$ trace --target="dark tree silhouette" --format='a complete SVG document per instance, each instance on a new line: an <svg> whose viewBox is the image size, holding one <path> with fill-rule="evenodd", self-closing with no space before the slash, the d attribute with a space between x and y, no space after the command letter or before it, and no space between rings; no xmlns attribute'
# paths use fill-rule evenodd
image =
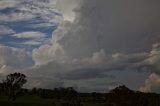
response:
<svg viewBox="0 0 160 106"><path fill-rule="evenodd" d="M109 92L112 93L119 94L128 93L135 93L133 92L135 91L131 90L124 85L117 87Z"/></svg>
<svg viewBox="0 0 160 106"><path fill-rule="evenodd" d="M24 74L18 73L15 73L7 75L5 80L3 80L3 83L5 90L9 97L8 100L10 100L14 101L16 98L17 93L20 92L21 89L23 85L27 82L26 77Z"/></svg>

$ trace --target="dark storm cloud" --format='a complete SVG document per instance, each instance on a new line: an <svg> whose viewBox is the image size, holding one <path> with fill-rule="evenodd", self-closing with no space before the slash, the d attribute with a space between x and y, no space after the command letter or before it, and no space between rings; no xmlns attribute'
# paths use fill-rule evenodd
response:
<svg viewBox="0 0 160 106"><path fill-rule="evenodd" d="M61 74L63 75L58 75L58 77L62 78L60 79L73 80L81 80L85 79L100 78L115 78L115 76L111 75L109 75L105 74L106 70L104 69L77 69L72 71L68 73L63 74L65 73Z"/></svg>
<svg viewBox="0 0 160 106"><path fill-rule="evenodd" d="M152 1L148 0L140 0L142 1L136 0L123 0L119 1L107 0L99 0L101 1L93 0L91 1L87 0L83 0L85 1L81 1L81 5L79 5L79 7L75 9L76 15L75 20L72 24L70 28L63 38L59 40L60 44L62 44L67 53L69 53L71 56L82 57L90 55L100 49L104 49L107 53L124 52L124 53L141 52L146 51L151 49L152 45L152 44L157 43L155 39L153 38L158 38L158 37L160 33L160 23L159 19L160 17L159 12L160 8L159 6L160 2L157 0Z"/></svg>
<svg viewBox="0 0 160 106"><path fill-rule="evenodd" d="M159 58L160 51L158 46L152 46L155 45L159 45L160 27L160 16L159 12L160 8L160 0L133 0L92 0L81 0L79 5L74 9L75 15L74 20L64 21L53 34L52 45L44 45L37 49L33 50L33 59L37 66L31 69L28 73L36 75L43 75L55 77L59 78L59 80L66 79L74 80L67 83L68 80L63 80L65 84L70 85L75 84L77 80L79 80L78 87L84 89L98 90L103 89L108 87L104 86L105 82L98 87L96 85L100 84L102 81L106 81L104 71L108 72L112 70L140 70L146 68L145 70L157 73L159 72L159 64L160 56ZM129 82L129 76L125 79ZM63 8L70 8L70 6L66 6ZM90 86L92 82L94 86Z"/></svg>

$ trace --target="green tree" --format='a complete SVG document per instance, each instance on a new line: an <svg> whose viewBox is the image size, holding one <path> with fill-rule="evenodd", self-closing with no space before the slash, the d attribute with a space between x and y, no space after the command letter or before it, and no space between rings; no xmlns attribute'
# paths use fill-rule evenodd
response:
<svg viewBox="0 0 160 106"><path fill-rule="evenodd" d="M10 100L14 101L16 99L17 93L21 91L23 85L27 82L26 77L24 74L18 73L15 73L7 75L5 80L3 80L3 84L5 88L5 90L9 97L8 100Z"/></svg>

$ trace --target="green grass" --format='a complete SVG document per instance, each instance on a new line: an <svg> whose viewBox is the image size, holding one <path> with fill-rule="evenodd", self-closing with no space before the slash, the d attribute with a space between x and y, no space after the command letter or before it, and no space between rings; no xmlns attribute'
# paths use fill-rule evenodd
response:
<svg viewBox="0 0 160 106"><path fill-rule="evenodd" d="M17 98L14 102L10 101L8 101L8 97L2 96L0 96L0 106L61 106L59 101L51 99L43 99L37 96L27 96L17 97ZM104 104L92 103L83 103L84 105L82 106L105 106Z"/></svg>
<svg viewBox="0 0 160 106"><path fill-rule="evenodd" d="M19 97L14 101L10 101L6 100L9 98L7 97L6 97L2 96L4 97L0 97L0 106L56 106L52 104L53 102L53 100L49 99L43 99L36 96L27 96Z"/></svg>

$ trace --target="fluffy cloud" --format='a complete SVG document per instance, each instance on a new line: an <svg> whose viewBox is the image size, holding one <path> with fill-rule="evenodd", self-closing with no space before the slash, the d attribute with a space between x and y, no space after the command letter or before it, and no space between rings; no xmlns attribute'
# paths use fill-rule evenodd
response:
<svg viewBox="0 0 160 106"><path fill-rule="evenodd" d="M145 85L140 88L141 91L146 92L156 92L160 93L160 89L159 91L160 87L159 85L160 83L160 44L155 44L153 47L153 49L150 53L149 58L147 59L140 65L145 66L146 66L151 70L151 74L147 80L146 78Z"/></svg>
<svg viewBox="0 0 160 106"><path fill-rule="evenodd" d="M24 32L18 33L11 35L12 37L20 39L24 39L28 41L19 42L13 43L17 45L34 46L38 46L44 43L46 40L49 41L46 37L48 36L44 33L40 32L28 31L30 32Z"/></svg>
<svg viewBox="0 0 160 106"><path fill-rule="evenodd" d="M26 72L29 76L36 75L36 76L40 76L44 78L54 78L59 79L59 81L63 82L63 86L76 86L76 88L80 91L89 91L89 89L93 91L106 91L104 88L108 89L116 86L122 83L125 84L122 82L117 82L115 81L114 85L109 85L112 83L103 83L106 85L100 85L102 86L96 85L102 81L106 81L109 79L113 79L109 81L114 82L115 77L111 75L108 75L108 72L117 70L119 71L128 70L145 71L150 72L159 73L159 59L160 61L159 56L160 55L159 50L159 44L155 44L150 52L144 52L128 54L117 53L113 54L106 54L106 53L103 49L98 52L93 53L91 57L79 59L68 58L65 53L61 54L62 52L52 55L56 51L52 51L52 46L48 46L46 45L39 49L37 49L33 52L35 57L35 61L37 62L37 66L34 67L30 70ZM150 76L146 81L145 86L140 89L142 91L154 91L159 92L155 90L155 89L159 89L159 86L155 86L156 82L155 80L155 83L150 82ZM93 83L96 82L93 87L88 83L86 84L88 81ZM38 88L39 87L40 87L42 82L40 80ZM154 86L154 89L148 88L151 86ZM47 51L48 53L48 57L46 57ZM48 87L52 87L49 84L48 85ZM94 86L100 86L97 88ZM61 59L58 57L62 57ZM77 83L77 81L79 82L81 83ZM47 83L47 79L46 82L44 83Z"/></svg>
<svg viewBox="0 0 160 106"><path fill-rule="evenodd" d="M40 32L21 32L23 33L18 33L13 35L13 37L20 38L24 38L35 39L39 39L45 37L45 34Z"/></svg>
<svg viewBox="0 0 160 106"><path fill-rule="evenodd" d="M48 45L44 45L40 47L41 48L35 49L33 50L32 55L34 62L35 60L36 65L46 64L47 63L53 61L58 61L56 62L60 61L62 62L67 60L63 59L66 58L62 49L61 46L57 45L56 46L55 44L56 48L51 47L53 46ZM39 53L40 52L42 53Z"/></svg>
<svg viewBox="0 0 160 106"><path fill-rule="evenodd" d="M5 26L1 25L0 26L0 36L3 35L14 34L15 33L14 30L11 29Z"/></svg>
<svg viewBox="0 0 160 106"><path fill-rule="evenodd" d="M51 54L46 57L46 53L52 53L52 51L47 51L52 49L53 48L49 48L46 44L46 47L39 49L37 49L34 52L35 59L34 59L37 63L37 65L29 70L25 71L28 76L33 76L31 77L36 78L31 80L34 80L40 77L45 79L48 78L53 78L57 79L61 82L63 82L63 86L76 86L76 88L80 91L89 91L89 89L93 91L107 91L107 89L112 88L122 83L123 82L118 82L114 80L116 78L113 76L108 74L107 72L109 72L113 70L125 70L129 69L134 70L138 68L142 68L141 65L137 65L144 61L148 58L149 53L129 54L130 55L124 54L117 54L109 55L104 52L104 50L94 53L91 57L80 59L70 59L61 54L62 55L58 56L58 54L54 54L51 58ZM43 86L43 81L39 81L39 85L36 86L39 87ZM45 81L45 83L49 86L45 86L51 88L54 86L50 86L49 82ZM107 82L100 85L97 84L103 82L108 81L106 80L110 81L107 84ZM92 81L92 85L88 84ZM115 81L113 85L112 86L112 82ZM58 58L58 57L62 57L62 59ZM41 53L40 52L39 50L42 50ZM53 85L54 83L55 79L54 81L53 79ZM46 51L44 52L42 52L42 51ZM108 80L111 79L113 79L112 80ZM65 57L64 59L63 56ZM93 83L96 82L95 84ZM95 87L98 86L97 88Z"/></svg>
<svg viewBox="0 0 160 106"><path fill-rule="evenodd" d="M73 58L82 58L90 56L95 52L100 51L102 48L106 52L110 54L115 53L125 53L140 52L149 51L154 43L156 43L155 40L150 40L150 38L157 38L159 35L159 29L155 29L149 27L156 27L158 28L159 22L156 24L151 21L156 20L158 21L158 16L157 16L159 8L156 1L154 2L147 1L145 3L137 1L130 3L132 1L122 1L119 3L112 1L108 1L104 0L100 1L86 1L82 1L74 11L75 13L76 14L74 22L68 20L63 23L53 35L53 40L57 42L58 45L62 46L67 55ZM155 8L147 8L152 6L153 4ZM134 9L135 6L140 9ZM134 12L136 14L130 14ZM109 6L111 4L114 6ZM102 10L106 10L105 12ZM69 11L72 13L73 11ZM58 35L58 40L57 38ZM52 47L55 48L57 47Z"/></svg>
<svg viewBox="0 0 160 106"><path fill-rule="evenodd" d="M56 7L63 15L64 20L72 21L73 22L75 18L75 14L74 9L79 5L80 1L81 0L66 0L68 1L64 0L56 0Z"/></svg>
<svg viewBox="0 0 160 106"><path fill-rule="evenodd" d="M145 82L145 83L146 84L139 89L143 92L155 92L160 93L160 75L158 75L154 73L153 72Z"/></svg>
<svg viewBox="0 0 160 106"><path fill-rule="evenodd" d="M15 43L19 45L30 46L38 46L42 44L42 42L31 40L27 41L26 41L22 43Z"/></svg>
<svg viewBox="0 0 160 106"><path fill-rule="evenodd" d="M61 44L60 45L58 41L64 37L64 36L67 32L67 29L65 32L65 28L70 28L69 25L70 27L70 23L71 22L67 21L66 22L61 24L58 29L58 30L55 31L53 37L52 41L52 45L43 45L40 47L33 50L32 54L33 60L34 60L36 64L45 64L52 61L67 61L65 60L69 57L66 56L65 50L64 52L63 47Z"/></svg>
<svg viewBox="0 0 160 106"><path fill-rule="evenodd" d="M1 27L0 35L8 35L6 36L1 36L0 43L9 46L11 46L19 48L26 48L27 50L31 50L36 47L38 47L43 44L50 44L50 40L52 31L56 29L58 24L61 19L62 21L62 17L58 10L56 8L56 0L0 0L0 29ZM40 37L42 38L42 39L35 40L35 36L36 38ZM31 40L31 37L32 39L34 35L34 40ZM45 36L47 37L42 37L42 36L46 35Z"/></svg>
<svg viewBox="0 0 160 106"><path fill-rule="evenodd" d="M156 33L159 32L159 29L155 30L156 29L148 31L151 27L157 27L157 29L159 24L157 24L153 23L153 19L158 21L158 17L160 17L160 16L157 16L159 8L155 3L157 2L150 2L148 1L144 3L144 2L135 1L131 3L131 1L126 1L126 0L118 2L118 3L113 1L103 0L100 1L92 0L92 2L87 0L88 1L83 1L81 5L76 9L75 8L76 14L76 19L69 28L65 29L65 32L67 32L63 38L58 41L59 43L63 45L65 50L68 54L69 55L73 57L78 57L91 56L93 52L96 52L100 50L100 49L104 49L107 53L115 53L120 52L124 53L141 52L145 50L150 50L152 45L152 44L156 42L150 41L150 37L155 37L160 35ZM152 6L153 4L155 8L147 8L151 6ZM133 8L137 6L137 9ZM134 14L131 13L136 13ZM148 35L153 35L151 36Z"/></svg>
<svg viewBox="0 0 160 106"><path fill-rule="evenodd" d="M18 49L10 47L0 45L0 69L1 73L4 72L2 73L7 73L4 71L15 71L16 69L20 69L18 70L26 68L32 65L33 64L32 60L29 59L31 59L25 50L21 49Z"/></svg>
<svg viewBox="0 0 160 106"><path fill-rule="evenodd" d="M147 72L151 71L157 73L159 68L159 49L158 44L159 40L156 38L159 38L159 27L160 23L159 18L160 18L159 11L159 6L160 2L156 0L152 1L134 1L128 0L116 1L103 0L99 1L95 0L82 0L77 6L76 2L72 8L69 3L65 5L66 10L66 14L73 14L65 17L71 17L73 18L63 19L65 20L58 28L53 34L52 45L44 45L37 49L33 50L33 59L37 65L27 72L30 75L44 76L57 78L65 84L70 85L74 85L74 81L80 80L81 84L75 85L81 88L90 89L90 85L87 86L86 81L91 80L94 84L94 82L99 83L105 78L103 77L108 77L107 72L114 70L147 70ZM99 91L100 88L93 87L92 89ZM98 82L95 82L96 78L98 78ZM108 88L113 87L108 84ZM64 1L60 1L59 3L64 3ZM102 89L105 87L101 85ZM73 83L69 82L73 80Z"/></svg>
<svg viewBox="0 0 160 106"><path fill-rule="evenodd" d="M18 4L18 1L16 0L1 0L0 3L1 1L0 5L0 9L10 8L13 7Z"/></svg>
<svg viewBox="0 0 160 106"><path fill-rule="evenodd" d="M55 1L49 0L43 0L45 1L39 0L26 0L28 1L24 0L7 0L7 1L5 0L1 0L0 5L4 5L2 9L9 9L10 7L10 10L8 10L8 14L1 14L0 19L0 20L5 22L20 21L30 20L35 18L39 16L40 17L46 21L46 23L50 23L55 22L55 19L54 18L56 13L54 7ZM9 5L10 4L12 5Z"/></svg>

